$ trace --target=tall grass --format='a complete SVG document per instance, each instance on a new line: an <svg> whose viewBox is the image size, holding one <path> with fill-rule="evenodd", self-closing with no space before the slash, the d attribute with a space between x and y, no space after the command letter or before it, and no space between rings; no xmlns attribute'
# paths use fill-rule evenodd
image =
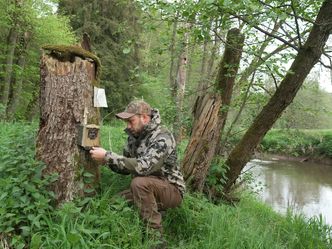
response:
<svg viewBox="0 0 332 249"><path fill-rule="evenodd" d="M49 182L41 178L40 171L42 164L34 161L34 148L33 141L37 125L12 124L1 123L0 134L2 138L0 146L2 150L0 157L1 178L0 183L0 241L6 239L13 248L119 248L149 248L153 242L144 235L145 226L141 221L135 207L130 206L115 194L128 187L130 178L112 173L108 168L102 167L101 189L97 196L85 198L80 198L56 208L52 204L52 194L48 192L46 187ZM301 216L296 216L290 213L285 216L277 214L270 208L255 199L254 195L243 192L240 202L235 206L231 206L222 204L216 205L210 202L202 195L187 193L180 208L168 210L163 220L165 235L170 248L192 249L197 248L216 249L225 248L229 249L282 248L306 249L311 248L332 248L331 235L331 227L324 224L319 217L308 220ZM102 131L103 137L102 145L107 148L109 144L108 136L110 133L111 146L113 150L120 152L126 136L122 133L123 125L119 124L113 127L104 127ZM20 157L16 160L18 152ZM23 175L28 173L28 177Z"/></svg>

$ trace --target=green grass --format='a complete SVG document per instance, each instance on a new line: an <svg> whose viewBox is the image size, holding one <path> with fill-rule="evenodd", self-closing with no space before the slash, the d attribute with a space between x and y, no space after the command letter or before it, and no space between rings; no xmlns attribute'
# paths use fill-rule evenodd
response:
<svg viewBox="0 0 332 249"><path fill-rule="evenodd" d="M117 153L122 153L122 149L125 143L127 136L124 130L126 128L125 123L119 120L115 120L112 122L112 126L108 126L106 125L101 128L101 146L108 150L111 150Z"/></svg>
<svg viewBox="0 0 332 249"><path fill-rule="evenodd" d="M119 248L149 248L153 242L146 238L142 233L144 227L135 208L128 206L124 200L117 197L116 193L126 188L130 180L128 176L120 176L103 167L100 193L94 197L79 199L65 204L58 208L54 208L52 204L52 193L47 192L47 185L55 179L42 179L40 174L43 164L34 161L34 146L32 142L36 135L37 125L1 123L0 133L2 140L0 144L1 151L0 160L0 246L1 249L1 238L6 238L13 248ZM240 202L235 206L221 204L215 205L199 194L186 194L183 204L178 208L169 210L166 214L163 221L166 238L170 248L197 249L224 249L292 248L296 249L321 248L332 248L332 239L331 227L322 223L321 219L315 218L308 220L301 216L296 216L289 213L285 216L277 214L270 208L255 199L253 195L244 192ZM122 131L124 126L119 123L111 127L103 127L102 132L103 138L102 143L104 147L110 147L109 136L111 141L111 146L114 151L120 152L126 137Z"/></svg>

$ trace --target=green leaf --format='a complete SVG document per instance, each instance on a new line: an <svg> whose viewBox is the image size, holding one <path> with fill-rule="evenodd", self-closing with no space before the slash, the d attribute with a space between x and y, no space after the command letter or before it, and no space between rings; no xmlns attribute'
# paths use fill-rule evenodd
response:
<svg viewBox="0 0 332 249"><path fill-rule="evenodd" d="M132 51L131 50L130 48L124 48L122 52L124 53L122 54L128 54Z"/></svg>
<svg viewBox="0 0 332 249"><path fill-rule="evenodd" d="M4 192L6 193L3 193L0 197L0 201L5 198L8 194L9 193Z"/></svg>
<svg viewBox="0 0 332 249"><path fill-rule="evenodd" d="M89 197L84 198L81 202L80 200L79 204L81 206L82 206L88 203L93 199Z"/></svg>
<svg viewBox="0 0 332 249"><path fill-rule="evenodd" d="M84 192L87 193L91 193L95 191L94 189L84 189Z"/></svg>
<svg viewBox="0 0 332 249"><path fill-rule="evenodd" d="M3 232L8 233L14 230L14 228L13 227L9 227Z"/></svg>
<svg viewBox="0 0 332 249"><path fill-rule="evenodd" d="M40 248L42 243L42 239L40 235L38 234L34 234L31 239L30 248L31 249L38 249Z"/></svg>
<svg viewBox="0 0 332 249"><path fill-rule="evenodd" d="M22 232L22 234L24 237L29 236L31 231L29 226L21 226L20 228Z"/></svg>
<svg viewBox="0 0 332 249"><path fill-rule="evenodd" d="M80 238L79 234L75 231L71 231L73 232L70 232L67 236L68 241L72 244L76 244L80 239Z"/></svg>
<svg viewBox="0 0 332 249"><path fill-rule="evenodd" d="M34 220L33 225L34 225L39 229L41 227L40 224L39 219L35 219L37 220Z"/></svg>
<svg viewBox="0 0 332 249"><path fill-rule="evenodd" d="M15 214L13 213L8 213L4 216L7 218L9 218L15 216Z"/></svg>
<svg viewBox="0 0 332 249"><path fill-rule="evenodd" d="M25 246L25 244L23 243L21 243L19 244L14 248L20 249L23 249Z"/></svg>
<svg viewBox="0 0 332 249"><path fill-rule="evenodd" d="M27 216L28 220L33 221L36 217L34 214L30 214Z"/></svg>
<svg viewBox="0 0 332 249"><path fill-rule="evenodd" d="M93 177L94 175L93 174L89 172L86 172L82 175L85 177Z"/></svg>

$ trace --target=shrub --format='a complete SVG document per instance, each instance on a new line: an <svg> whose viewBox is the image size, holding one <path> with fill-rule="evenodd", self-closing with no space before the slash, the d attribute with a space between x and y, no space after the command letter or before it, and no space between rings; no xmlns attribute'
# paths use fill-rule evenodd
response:
<svg viewBox="0 0 332 249"><path fill-rule="evenodd" d="M280 130L275 129L268 132L262 141L260 149L265 152L272 153L277 153L295 156L309 156L314 157L321 156L332 157L331 148L332 134L322 130Z"/></svg>
<svg viewBox="0 0 332 249"><path fill-rule="evenodd" d="M328 157L332 158L332 134L327 134L323 136L320 143L317 146L317 148L320 154L324 155Z"/></svg>

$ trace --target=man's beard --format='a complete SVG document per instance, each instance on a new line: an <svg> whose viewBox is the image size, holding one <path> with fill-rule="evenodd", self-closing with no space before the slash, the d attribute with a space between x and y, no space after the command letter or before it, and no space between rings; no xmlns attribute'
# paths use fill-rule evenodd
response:
<svg viewBox="0 0 332 249"><path fill-rule="evenodd" d="M139 120L139 122L137 128L138 129L135 129L129 130L132 135L133 133L133 136L138 137L144 129L144 125L142 121L143 120Z"/></svg>

